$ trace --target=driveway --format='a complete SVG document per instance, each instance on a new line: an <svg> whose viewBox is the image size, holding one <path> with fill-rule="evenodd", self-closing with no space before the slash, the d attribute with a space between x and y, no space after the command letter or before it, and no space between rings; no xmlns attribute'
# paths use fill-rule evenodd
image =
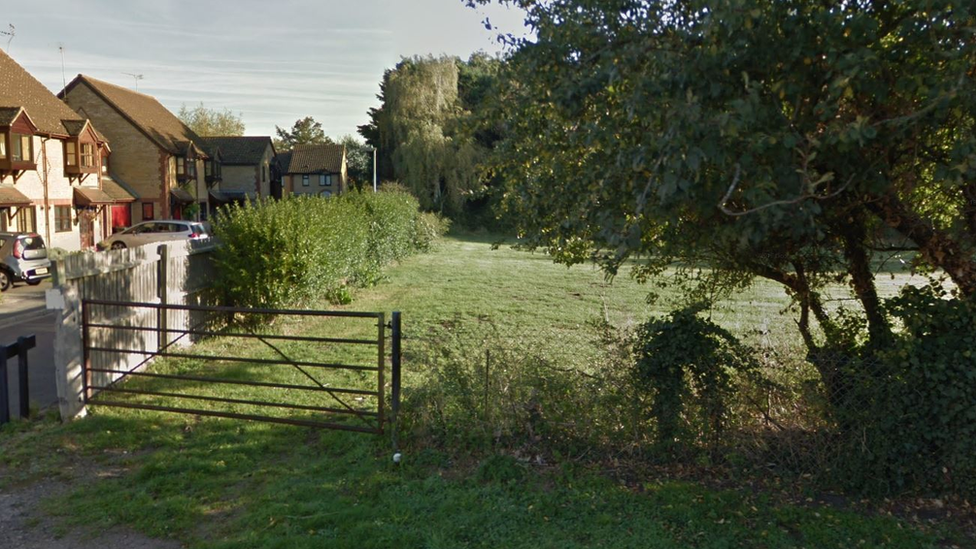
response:
<svg viewBox="0 0 976 549"><path fill-rule="evenodd" d="M45 408L57 402L54 361L54 346L57 312L45 310L45 291L51 288L51 281L46 281L37 286L19 284L5 292L0 303L0 345L15 343L18 337L34 334L36 338L36 347L29 352L29 381L31 405L34 408ZM8 361L8 381L13 392L11 406L13 411L18 410L17 391L12 389L17 387L17 359Z"/></svg>

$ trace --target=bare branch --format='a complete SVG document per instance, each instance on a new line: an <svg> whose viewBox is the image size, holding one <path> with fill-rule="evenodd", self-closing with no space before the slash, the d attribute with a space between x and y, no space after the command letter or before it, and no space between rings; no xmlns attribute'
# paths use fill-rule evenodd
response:
<svg viewBox="0 0 976 549"><path fill-rule="evenodd" d="M740 166L736 164L735 174L732 182L718 206L718 207L724 214L735 217L744 216L777 206L796 204L809 199L820 200L826 200L837 196L847 189L855 179L853 175L837 190L826 195L820 195L809 193L801 195L792 199L775 201L743 211L736 211L729 209L726 205L737 188L740 182L741 170Z"/></svg>

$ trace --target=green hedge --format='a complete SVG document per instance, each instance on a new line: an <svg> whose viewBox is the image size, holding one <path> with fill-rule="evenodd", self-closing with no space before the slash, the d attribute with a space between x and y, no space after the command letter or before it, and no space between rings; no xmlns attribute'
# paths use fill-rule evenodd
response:
<svg viewBox="0 0 976 549"><path fill-rule="evenodd" d="M326 298L343 301L348 295L345 288L348 283L373 284L379 277L383 266L423 248L418 241L429 236L428 223L422 221L416 199L396 188L377 193L352 192L336 197L292 197L278 201L266 201L230 206L221 210L214 222L214 234L221 244L215 252L216 284L225 304L234 306L279 308L304 304Z"/></svg>

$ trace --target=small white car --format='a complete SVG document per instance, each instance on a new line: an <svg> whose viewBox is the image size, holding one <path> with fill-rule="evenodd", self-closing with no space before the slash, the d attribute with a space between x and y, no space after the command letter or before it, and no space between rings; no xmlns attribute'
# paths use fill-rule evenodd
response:
<svg viewBox="0 0 976 549"><path fill-rule="evenodd" d="M203 223L181 220L160 220L158 221L148 221L139 223L100 242L96 246L98 250L119 249L135 247L158 242L178 240L196 240L210 237Z"/></svg>

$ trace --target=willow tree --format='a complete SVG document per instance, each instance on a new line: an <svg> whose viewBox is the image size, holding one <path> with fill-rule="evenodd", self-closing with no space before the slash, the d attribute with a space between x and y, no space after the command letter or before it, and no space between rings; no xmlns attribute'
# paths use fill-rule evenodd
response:
<svg viewBox="0 0 976 549"><path fill-rule="evenodd" d="M386 71L381 86L381 106L370 111L372 122L358 128L369 144L377 146L380 152L380 173L386 178L400 180L420 200L422 207L456 216L461 210L466 195L481 185L478 166L482 154L476 142L462 126L464 111L459 96L459 61L452 57L417 57L402 60L394 69Z"/></svg>
<svg viewBox="0 0 976 549"><path fill-rule="evenodd" d="M611 274L627 259L640 257L639 277L655 273L674 264L706 261L716 269L705 290L735 286L760 276L781 283L799 306L798 327L814 359L824 350L824 334L839 333L836 319L825 309L818 290L841 275L859 301L871 349L883 349L893 334L877 293L871 261L880 250L916 249L915 268L945 271L964 298L976 294L976 84L976 25L969 1L935 0L821 2L812 0L549 0L519 0L535 36L515 41L498 110L507 132L498 152L507 184L505 207L518 224L524 244L547 248L558 260L572 264L594 258ZM828 386L839 384L836 362L814 360Z"/></svg>

